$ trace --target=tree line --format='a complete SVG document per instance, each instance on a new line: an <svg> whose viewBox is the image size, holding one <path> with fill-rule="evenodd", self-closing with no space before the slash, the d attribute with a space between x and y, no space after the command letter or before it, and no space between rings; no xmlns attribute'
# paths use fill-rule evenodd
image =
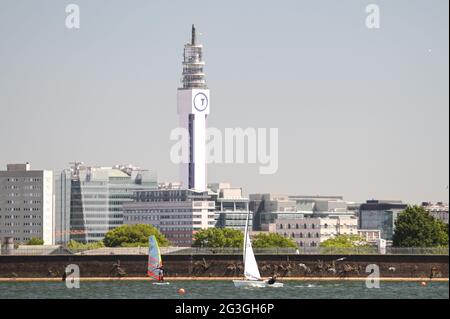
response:
<svg viewBox="0 0 450 319"><path fill-rule="evenodd" d="M410 206L399 214L395 224L395 230L393 240L393 247L448 247L449 235L449 225L433 217L422 206ZM148 247L148 237L154 234L160 246L170 246L170 241L155 227L144 224L122 225L109 231L102 241L84 244L72 240L68 243L68 247L74 249L92 249L106 247ZM225 248L230 247L238 248L243 247L244 237L243 232L235 229L219 228L202 229L194 235L193 247ZM259 233L252 237L252 244L254 248L296 248L298 244L291 238L275 233ZM370 244L357 235L339 235L322 242L320 247L337 247L341 248L366 247ZM43 245L43 239L33 238L26 244L31 245Z"/></svg>

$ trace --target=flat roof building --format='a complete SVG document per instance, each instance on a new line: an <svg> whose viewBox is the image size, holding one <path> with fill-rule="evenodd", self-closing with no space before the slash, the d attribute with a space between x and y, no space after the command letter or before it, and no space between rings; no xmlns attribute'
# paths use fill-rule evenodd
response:
<svg viewBox="0 0 450 319"><path fill-rule="evenodd" d="M395 222L399 213L406 209L407 205L398 200L367 200L366 203L361 204L359 215L359 229L380 230L380 234L381 238L390 241L392 240L395 229Z"/></svg>
<svg viewBox="0 0 450 319"><path fill-rule="evenodd" d="M215 226L221 228L227 228L236 229L244 231L248 217L249 223L249 229L252 229L253 212L249 214L249 199L242 196L242 189L237 187L233 187L228 183L212 183L208 185L211 200L215 201L215 219L216 223Z"/></svg>
<svg viewBox="0 0 450 319"><path fill-rule="evenodd" d="M254 212L254 230L259 230L266 231L273 228L271 224L275 223L275 220L288 219L292 220L297 219L301 219L309 217L356 217L355 211L350 209L351 204L343 200L342 196L303 196L299 195L295 196L291 196L280 194L250 194L250 210Z"/></svg>
<svg viewBox="0 0 450 319"><path fill-rule="evenodd" d="M57 244L64 244L71 240L85 243L94 242L102 240L107 232L123 224L123 204L133 201L135 191L157 189L157 177L154 171L142 169L129 165L118 165L111 167L86 166L77 161L70 169L63 170L56 180L56 226L55 235Z"/></svg>
<svg viewBox="0 0 450 319"><path fill-rule="evenodd" d="M442 202L438 202L435 204L427 202L423 202L422 205L429 213L430 215L439 220L447 224L449 223L449 205Z"/></svg>
<svg viewBox="0 0 450 319"><path fill-rule="evenodd" d="M124 223L132 225L135 224L148 224L155 227L175 246L190 247L193 242L193 236L199 231L203 229L211 228L215 226L214 214L215 208L215 202L211 201L207 191L203 192L183 189L161 189L150 191L139 191L135 192L134 201L124 204Z"/></svg>
<svg viewBox="0 0 450 319"><path fill-rule="evenodd" d="M318 247L321 242L339 235L357 235L358 231L357 226L358 222L356 217L342 216L344 217L309 217L294 219L277 219L275 222L275 228L277 233L285 237L289 237L295 241L301 247Z"/></svg>
<svg viewBox="0 0 450 319"><path fill-rule="evenodd" d="M53 196L53 175L52 171L46 170L32 170L30 164L7 164L7 171L0 171L0 237L5 238L10 237L17 243L25 243L34 238L43 239L45 246L54 244Z"/></svg>

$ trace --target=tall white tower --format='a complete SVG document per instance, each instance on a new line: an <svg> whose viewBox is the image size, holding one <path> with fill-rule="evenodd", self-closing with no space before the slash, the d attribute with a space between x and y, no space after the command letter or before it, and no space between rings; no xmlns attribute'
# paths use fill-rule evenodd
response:
<svg viewBox="0 0 450 319"><path fill-rule="evenodd" d="M205 64L202 55L203 46L197 43L195 26L192 24L192 34L191 43L184 45L184 54L182 80L182 87L178 89L178 111L180 123L180 127L185 128L189 133L189 163L181 163L181 179L182 187L202 191L206 191L206 122L210 109L209 103L210 93L206 86L205 74L203 70Z"/></svg>

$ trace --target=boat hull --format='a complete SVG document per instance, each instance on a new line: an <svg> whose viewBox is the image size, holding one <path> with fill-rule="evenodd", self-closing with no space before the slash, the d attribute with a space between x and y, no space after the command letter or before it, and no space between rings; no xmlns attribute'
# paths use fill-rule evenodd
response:
<svg viewBox="0 0 450 319"><path fill-rule="evenodd" d="M156 285L170 285L170 283L168 282L154 282L151 284Z"/></svg>
<svg viewBox="0 0 450 319"><path fill-rule="evenodd" d="M256 288L275 287L282 287L284 286L283 283L275 283L271 285L269 284L265 281L261 281L243 280L233 280L233 282L236 288Z"/></svg>

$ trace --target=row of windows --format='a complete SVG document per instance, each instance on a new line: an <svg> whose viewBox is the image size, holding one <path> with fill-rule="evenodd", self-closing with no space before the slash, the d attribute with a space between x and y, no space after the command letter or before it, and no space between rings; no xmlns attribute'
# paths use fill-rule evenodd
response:
<svg viewBox="0 0 450 319"><path fill-rule="evenodd" d="M166 234L165 237L168 238L192 238L192 233L187 233L189 234Z"/></svg>
<svg viewBox="0 0 450 319"><path fill-rule="evenodd" d="M301 247L306 247L308 246L307 243L303 243L301 240L299 243L300 248ZM312 242L308 245L311 247L317 247L318 244L316 242Z"/></svg>
<svg viewBox="0 0 450 319"><path fill-rule="evenodd" d="M160 219L191 219L194 217L191 215L160 215Z"/></svg>
<svg viewBox="0 0 450 319"><path fill-rule="evenodd" d="M277 229L300 229L300 225L298 224L286 224L277 224ZM339 228L337 227L348 228L354 228L358 227L355 225L351 225L344 224L340 225L332 225L332 227ZM304 229L308 229L310 225L311 230L312 229L320 228L318 224L317 226L314 224L309 225L305 223L302 228ZM328 229L329 225L328 224L324 224L323 227L324 229Z"/></svg>
<svg viewBox="0 0 450 319"><path fill-rule="evenodd" d="M3 230L3 232L0 228L0 233L7 234L22 234L20 233L27 234L41 234L41 231L39 230L33 230L27 229L22 231L22 230L13 229Z"/></svg>
<svg viewBox="0 0 450 319"><path fill-rule="evenodd" d="M18 219L21 217L18 215L5 215L5 219Z"/></svg>
<svg viewBox="0 0 450 319"><path fill-rule="evenodd" d="M20 223L18 222L7 222L3 225L8 226L20 226ZM1 223L0 225L1 227Z"/></svg>
<svg viewBox="0 0 450 319"><path fill-rule="evenodd" d="M23 215L23 219L41 219L41 216L39 215Z"/></svg>
<svg viewBox="0 0 450 319"><path fill-rule="evenodd" d="M189 209L152 209L132 210L125 210L124 213L129 214L141 214L160 213L186 213L199 212L203 212L202 210L198 209L191 209L187 208ZM210 209L206 210L205 208L204 212L209 211L207 212L212 212L215 210Z"/></svg>
<svg viewBox="0 0 450 319"><path fill-rule="evenodd" d="M144 221L159 220L159 216L124 216L124 221Z"/></svg>
<svg viewBox="0 0 450 319"><path fill-rule="evenodd" d="M7 203L5 204L22 204L22 201L18 202L20 201L9 200L5 202ZM38 203L38 201L23 201L23 204L34 204ZM40 200L39 203L41 203Z"/></svg>
<svg viewBox="0 0 450 319"><path fill-rule="evenodd" d="M308 233L304 235L303 233L295 234L296 233L291 233L290 237L295 238L304 238L302 237L309 238L314 238L312 237L319 238L320 236L320 234L318 233L312 234L308 232ZM289 236L285 231L284 236L284 237L288 237Z"/></svg>
<svg viewBox="0 0 450 319"><path fill-rule="evenodd" d="M285 225L286 224L277 224L277 228L280 229L291 229L295 228L296 229L300 229L300 225L298 224L293 225L289 224ZM306 224L303 224L303 229L309 229L308 224L304 223ZM311 229L315 229L316 227L316 225L315 224L311 224L310 227ZM326 228L329 226L326 224L325 223L324 228Z"/></svg>
<svg viewBox="0 0 450 319"><path fill-rule="evenodd" d="M159 227L162 232L167 231L192 231L192 228L190 227Z"/></svg>
<svg viewBox="0 0 450 319"><path fill-rule="evenodd" d="M10 182L21 182L19 181L26 182L40 182L43 180L39 178L8 178L7 177L7 181Z"/></svg>
<svg viewBox="0 0 450 319"><path fill-rule="evenodd" d="M121 225L124 223L120 220L116 221L112 220L88 220L84 222L85 225ZM82 224L83 223L78 223L78 224ZM75 224L74 222L73 224Z"/></svg>
<svg viewBox="0 0 450 319"><path fill-rule="evenodd" d="M25 222L24 221L23 226L42 226L42 223L38 222ZM6 222L5 221L4 226L19 226L23 223L17 222ZM1 223L0 225L1 227Z"/></svg>
<svg viewBox="0 0 450 319"><path fill-rule="evenodd" d="M40 208L24 208L23 211L26 212L40 212ZM22 210L19 208L7 208L3 210L6 212L17 212ZM0 209L0 213L2 210L3 209ZM0 217L1 219L1 214Z"/></svg>
<svg viewBox="0 0 450 319"><path fill-rule="evenodd" d="M180 246L187 245L185 246L190 246L192 242L193 241L185 241L177 240L173 240L173 242Z"/></svg>
<svg viewBox="0 0 450 319"><path fill-rule="evenodd" d="M197 222L187 221L163 221L159 224L162 225L190 225L197 224ZM201 222L200 223L201 225Z"/></svg>
<svg viewBox="0 0 450 319"><path fill-rule="evenodd" d="M23 204L40 204L43 202L39 200L25 200L24 202L23 200ZM19 201L15 201L13 200L9 201L9 200L5 202L8 204L19 204ZM20 201L20 205L21 203L22 201Z"/></svg>
<svg viewBox="0 0 450 319"><path fill-rule="evenodd" d="M29 193L25 194L17 193L9 193L5 195L9 197L42 197L42 194L38 193ZM30 202L37 203L41 203L41 201L24 201L24 203L32 203Z"/></svg>
<svg viewBox="0 0 450 319"><path fill-rule="evenodd" d="M41 190L41 187L37 185L26 185L21 187L18 185L8 185L3 188L5 189L17 189L36 190Z"/></svg>

